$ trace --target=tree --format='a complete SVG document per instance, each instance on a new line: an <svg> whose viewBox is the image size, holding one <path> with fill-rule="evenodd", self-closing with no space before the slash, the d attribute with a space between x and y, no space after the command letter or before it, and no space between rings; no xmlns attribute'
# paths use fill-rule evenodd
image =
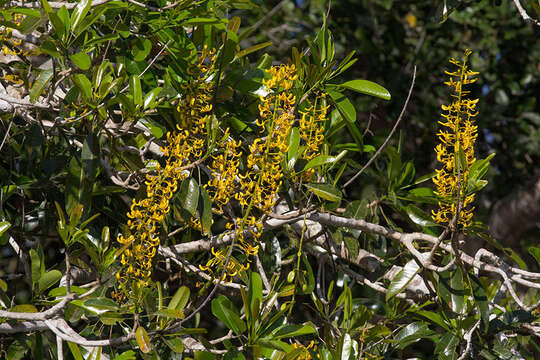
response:
<svg viewBox="0 0 540 360"><path fill-rule="evenodd" d="M277 36L284 46L271 47L272 31L261 31L282 7L295 5L282 0L255 21L253 15L265 9L249 1L202 1L154 2L86 1L63 3L42 1L38 3L13 2L2 5L3 30L1 141L0 238L3 254L0 287L0 351L8 358L111 358L339 359L408 357L469 358L534 358L538 353L538 293L540 274L529 270L520 257L491 238L476 212L493 155L477 156L482 97L473 96L477 89L476 53L461 48L444 68L430 70L428 82L438 89L428 100L443 103L442 112L432 105L423 110L439 120L438 130L431 126L430 160L413 161L407 153L416 138L407 132L394 136L407 113L422 107L413 96L422 77L412 61L405 94L397 98L385 72L362 74L363 65L331 30L330 18L339 18L340 6L322 14L316 27L304 22L311 33ZM371 128L369 112L374 104L397 117L390 129ZM473 237L485 239L493 248L472 249L466 242ZM380 58L398 68L395 54L381 52ZM386 17L371 15L384 32ZM540 264L540 249L531 245L530 253ZM439 48L436 56L452 57ZM420 136L420 149L429 145Z"/></svg>

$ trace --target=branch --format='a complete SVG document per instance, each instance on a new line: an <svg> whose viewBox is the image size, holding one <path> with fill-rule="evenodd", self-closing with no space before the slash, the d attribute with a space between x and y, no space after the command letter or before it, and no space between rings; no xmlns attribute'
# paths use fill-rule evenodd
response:
<svg viewBox="0 0 540 360"><path fill-rule="evenodd" d="M525 10L521 5L519 1L520 0L513 0L514 3L517 9L521 16L524 20L532 23L538 26L540 26L540 22L532 18L527 14Z"/></svg>

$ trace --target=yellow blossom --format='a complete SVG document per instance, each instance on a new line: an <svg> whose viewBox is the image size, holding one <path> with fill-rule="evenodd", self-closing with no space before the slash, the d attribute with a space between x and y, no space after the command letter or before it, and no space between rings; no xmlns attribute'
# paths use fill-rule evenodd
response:
<svg viewBox="0 0 540 360"><path fill-rule="evenodd" d="M451 224L458 210L456 205L459 203L460 210L458 219L458 223L464 227L470 226L472 219L474 207L470 206L474 200L474 194L467 195L467 184L470 168L476 160L474 153L474 146L477 136L477 127L474 123L474 119L477 115L476 108L479 99L466 99L469 92L463 89L463 85L471 84L477 80L474 76L479 73L470 70L467 65L467 59L471 52L466 50L463 62L450 58L450 63L456 66L457 70L444 72L451 77L445 84L453 89L451 95L454 100L450 105L442 105L441 107L444 112L440 115L446 120L438 123L445 128L437 133L440 142L435 149L438 161L443 164L442 168L437 170L433 181L436 186L435 193L439 196L438 210L432 212L435 221L442 224ZM460 153L464 159L459 161Z"/></svg>

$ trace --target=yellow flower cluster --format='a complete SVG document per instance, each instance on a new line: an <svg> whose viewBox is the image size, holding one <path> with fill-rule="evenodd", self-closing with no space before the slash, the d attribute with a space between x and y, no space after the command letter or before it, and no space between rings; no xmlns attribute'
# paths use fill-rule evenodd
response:
<svg viewBox="0 0 540 360"><path fill-rule="evenodd" d="M211 251L214 257L208 261L206 265L200 265L199 268L204 271L207 271L213 273L214 269L225 265L227 258L228 248L223 248L216 251L213 247ZM230 281L235 276L241 272L246 270L249 268L249 264L245 265L240 264L240 263L235 257L231 256L228 263L222 278L221 277L221 281Z"/></svg>
<svg viewBox="0 0 540 360"><path fill-rule="evenodd" d="M226 144L224 153L215 157L212 167L213 178L209 185L213 190L214 194L212 198L221 212L224 205L230 201L232 193L243 209L243 217L227 224L228 229L235 229L238 249L246 256L258 254L258 240L262 232L262 214L271 211L276 202L279 189L282 183L283 173L281 167L282 155L288 151L287 137L294 122L294 110L296 99L290 91L297 77L294 65L286 66L273 66L269 71L271 78L262 82L269 94L260 98L258 125L260 133L266 136L255 139L249 147L249 152L246 162L246 173L240 174L238 170L240 154L237 150L240 144L229 140ZM202 270L214 273L216 269L223 269L227 260L227 249L216 251L212 249L214 256L204 265L199 266ZM249 268L249 264L241 265L235 257L231 256L223 275L222 281L229 281L240 272ZM253 240L246 239L244 231L250 231L253 236ZM258 211L261 216L254 216L254 211Z"/></svg>
<svg viewBox="0 0 540 360"><path fill-rule="evenodd" d="M324 124L327 119L327 111L329 107L324 105L325 93L316 98L314 104L310 104L308 99L309 106L301 113L302 117L299 124L299 133L301 138L305 144L305 149L302 156L305 160L309 161L319 155L319 146L324 142ZM312 168L305 171L302 175L302 179L305 181L310 181L315 173L315 169Z"/></svg>
<svg viewBox="0 0 540 360"><path fill-rule="evenodd" d="M0 31L0 41L4 41L8 42L12 45L10 46L3 45L1 52L4 56L11 55L19 55L22 51L17 47L21 45L22 41L19 39L15 39L11 38L11 29L7 28L2 28ZM24 19L24 15L20 14L13 14L12 19L14 23L18 26L21 24Z"/></svg>
<svg viewBox="0 0 540 360"><path fill-rule="evenodd" d="M177 109L179 113L181 127L189 131L193 136L202 135L206 129L206 124L212 111L213 84L211 76L213 74L217 57L215 49L209 50L206 44L201 51L197 59L195 64L190 64L187 70L188 74L192 76L194 80L183 86L184 96L179 103Z"/></svg>
<svg viewBox="0 0 540 360"><path fill-rule="evenodd" d="M188 177L189 173L188 168L191 163L202 156L206 139L205 132L206 124L212 110L211 99L211 83L207 81L213 68L214 56L204 48L195 66L198 70L196 79L185 87L185 96L178 108L183 123L188 130L177 126L179 132L173 133L167 133L167 146L161 149L166 159L164 168L157 164L155 175L146 175L146 197L141 200L133 200L131 208L127 215L129 219L127 223L129 230L128 234L120 234L117 239L124 249L121 256L121 262L122 266L115 276L122 291L115 292L113 296L120 302L124 301L129 290L133 283L138 287L148 286L151 274L152 260L160 243L158 228L170 209L170 201L177 189L179 182ZM209 58L212 64L205 64Z"/></svg>
<svg viewBox="0 0 540 360"><path fill-rule="evenodd" d="M314 345L314 341L312 340L308 346L305 346L301 344L295 343L292 344L293 351L297 349L301 349L300 353L296 355L296 359L299 360L311 360L312 358L311 354L309 350L310 349L312 349L312 351L316 351L318 346Z"/></svg>
<svg viewBox="0 0 540 360"><path fill-rule="evenodd" d="M240 228L242 230L247 226L254 226L260 229L262 225L260 219L250 214L252 208L258 209L263 213L271 211L277 200L277 194L282 183L283 173L281 166L282 156L288 151L287 138L294 121L294 109L296 102L296 98L290 91L298 76L294 65L272 66L269 70L271 78L262 82L269 94L261 99L259 107L259 117L256 122L261 133L265 133L266 137L256 138L249 148L250 152L247 158L247 170L245 175L240 175L240 190L234 196L245 210L246 215ZM257 252L257 246L252 246L244 241L243 236L239 235L241 245L247 253ZM256 240L260 235L260 230L254 233Z"/></svg>
<svg viewBox="0 0 540 360"><path fill-rule="evenodd" d="M477 115L476 106L478 99L471 100L465 97L470 93L462 88L466 85L473 83L478 80L472 77L478 74L467 67L467 59L472 51L466 49L463 62L458 61L452 58L450 62L458 68L453 72L445 71L449 78L445 84L452 88L454 100L451 105L442 105L443 114L440 115L445 119L438 123L445 128L437 133L440 143L436 147L437 160L443 164L442 168L436 170L436 175L433 181L436 186L436 193L439 198L439 209L433 212L433 217L436 222L450 224L456 215L458 200L460 209L458 223L465 227L470 226L474 208L471 205L474 200L474 194L467 195L467 183L470 167L476 160L474 153L474 146L477 136L477 128L474 124L474 119Z"/></svg>
<svg viewBox="0 0 540 360"><path fill-rule="evenodd" d="M238 177L239 173L240 156L241 156L239 149L241 145L241 141L235 141L229 138L229 129L227 128L223 137L224 141L220 142L222 150L218 155L212 156L213 161L210 167L212 177L207 186L212 201L219 213L223 213L223 206L227 205L235 192L236 188L235 181Z"/></svg>

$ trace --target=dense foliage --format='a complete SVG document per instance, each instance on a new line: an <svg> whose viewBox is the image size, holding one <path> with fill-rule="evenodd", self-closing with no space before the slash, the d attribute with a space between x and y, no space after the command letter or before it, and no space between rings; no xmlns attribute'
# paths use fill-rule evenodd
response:
<svg viewBox="0 0 540 360"><path fill-rule="evenodd" d="M113 1L41 2L0 2L1 42L0 131L0 356L8 358L83 359L383 359L390 358L489 359L533 359L539 355L540 253L532 231L514 250L492 237L486 224L490 206L515 184L538 176L539 143L538 82L540 51L536 21L526 22L511 2L442 1L434 4L394 4L393 0L354 2L285 1L257 3L249 0ZM361 9L353 20L349 8Z"/></svg>

